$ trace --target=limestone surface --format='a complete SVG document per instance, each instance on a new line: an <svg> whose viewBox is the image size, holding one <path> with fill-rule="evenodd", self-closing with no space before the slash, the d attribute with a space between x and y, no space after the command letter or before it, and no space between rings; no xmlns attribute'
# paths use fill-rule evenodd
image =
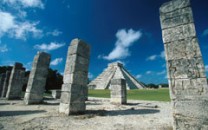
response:
<svg viewBox="0 0 208 130"><path fill-rule="evenodd" d="M5 80L5 75L6 77L5 73L2 73L0 76L0 95L2 93L3 89L4 82Z"/></svg>
<svg viewBox="0 0 208 130"><path fill-rule="evenodd" d="M27 85L27 89L26 90L24 100L26 105L27 104L36 104L41 103L43 99L43 95L45 90L46 79L48 74L48 70L50 62L50 55L48 53L42 52L38 52L34 59L31 72L30 73L29 80Z"/></svg>
<svg viewBox="0 0 208 130"><path fill-rule="evenodd" d="M116 104L126 104L127 102L127 96L126 83L125 79L112 79L111 82L111 103Z"/></svg>
<svg viewBox="0 0 208 130"><path fill-rule="evenodd" d="M20 63L15 63L15 65L14 65L12 70L11 73L9 81L8 88L7 92L6 97L8 100L13 99L20 99L21 97L22 90L23 84L23 80L25 76L25 68L22 67L24 66Z"/></svg>
<svg viewBox="0 0 208 130"><path fill-rule="evenodd" d="M167 66L169 83L170 91L170 96L172 100L173 108L173 115L174 119L173 126L174 130L208 130L208 115L207 117L208 109L208 90L207 82L204 65L198 41L196 34L193 17L192 10L190 6L190 0L173 0L168 2L161 6L160 11L160 17L163 39L165 49Z"/></svg>
<svg viewBox="0 0 208 130"><path fill-rule="evenodd" d="M52 94L52 97L56 99L60 99L61 95L61 90L51 90Z"/></svg>
<svg viewBox="0 0 208 130"><path fill-rule="evenodd" d="M59 112L68 115L73 114L80 113L85 111L86 107L85 101L87 96L87 92L88 74L89 61L90 51L90 47L83 41L79 39L73 39L68 49L67 59L66 62L64 76L63 80L64 84L62 85L61 96L60 104L59 108Z"/></svg>
<svg viewBox="0 0 208 130"><path fill-rule="evenodd" d="M5 79L3 85L2 94L1 92L1 97L6 97L6 95L8 88L9 80L11 72L9 71L7 71L6 74Z"/></svg>

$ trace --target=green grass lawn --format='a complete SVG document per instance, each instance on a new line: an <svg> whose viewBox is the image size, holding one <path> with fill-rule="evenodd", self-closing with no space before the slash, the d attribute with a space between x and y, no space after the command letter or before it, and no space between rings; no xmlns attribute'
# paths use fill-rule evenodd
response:
<svg viewBox="0 0 208 130"><path fill-rule="evenodd" d="M169 89L143 89L139 90L128 90L127 93L127 99L136 100L140 100L157 101L170 101L169 93ZM110 98L110 90L89 90L88 96L91 97L97 97L106 98Z"/></svg>

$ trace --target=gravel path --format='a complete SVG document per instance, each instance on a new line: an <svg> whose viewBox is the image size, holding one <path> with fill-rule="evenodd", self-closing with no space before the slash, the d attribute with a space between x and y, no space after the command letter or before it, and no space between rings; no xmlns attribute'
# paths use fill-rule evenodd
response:
<svg viewBox="0 0 208 130"><path fill-rule="evenodd" d="M135 101L130 100L127 105L116 105L110 104L109 99L95 98L89 98L89 101L86 102L87 106L87 110L85 114L76 116L66 116L58 113L59 100L55 100L48 98L43 101L46 103L39 105L33 105L25 106L22 100L9 101L0 99L0 129L7 130L42 130L40 129L49 130L111 130L172 130L171 124L172 120L171 115L171 106L169 102L161 102L139 101Z"/></svg>

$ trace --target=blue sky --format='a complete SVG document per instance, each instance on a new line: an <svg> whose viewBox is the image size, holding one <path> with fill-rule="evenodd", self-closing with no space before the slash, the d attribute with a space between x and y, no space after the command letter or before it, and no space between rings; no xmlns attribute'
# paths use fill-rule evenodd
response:
<svg viewBox="0 0 208 130"><path fill-rule="evenodd" d="M119 61L124 63L126 69L128 70L141 81L147 83L167 83L166 74L166 69L164 57L164 49L162 40L159 16L159 7L165 2L170 0L83 0L1 0L0 5L0 65L12 65L15 61L23 63L28 70L31 69L31 65L35 54L39 51L45 51L51 54L51 68L56 69L61 73L64 73L64 68L68 46L73 38L80 38L87 42L91 47L91 52L89 74L90 78L94 78L101 73L108 63ZM207 55L208 49L208 0L191 0L196 28L204 61L208 71L208 59Z"/></svg>

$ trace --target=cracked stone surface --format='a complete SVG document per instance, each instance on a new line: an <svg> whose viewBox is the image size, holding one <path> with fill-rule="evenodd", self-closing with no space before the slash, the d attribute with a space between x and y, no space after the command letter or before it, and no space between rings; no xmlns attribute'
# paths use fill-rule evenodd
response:
<svg viewBox="0 0 208 130"><path fill-rule="evenodd" d="M47 78L48 70L50 62L50 55L44 52L38 52L34 59L28 82L27 87L24 98L25 104L37 104L42 102L43 98L43 94L45 90L46 78Z"/></svg>
<svg viewBox="0 0 208 130"><path fill-rule="evenodd" d="M64 82L62 86L61 92L61 96L59 108L59 112L67 115L81 113L85 111L86 110L86 106L85 101L87 97L87 91L88 75L89 61L90 51L90 47L83 41L79 39L73 39L68 49L67 57L64 74L63 81Z"/></svg>
<svg viewBox="0 0 208 130"><path fill-rule="evenodd" d="M193 18L192 10L190 4L190 0L173 0L162 5L160 9L160 17L162 32L163 39L165 50L169 83L170 91L170 95L172 100L173 108L173 118L174 116L173 126L174 130L194 130L198 129L203 130L208 130L208 119L207 115L208 111L208 89L207 82L204 65L197 37Z"/></svg>
<svg viewBox="0 0 208 130"><path fill-rule="evenodd" d="M22 67L24 66L20 63L15 63L11 72L9 80L7 94L6 92L6 97L8 100L19 99L21 98L22 89L23 85L23 80L25 76L25 68Z"/></svg>

